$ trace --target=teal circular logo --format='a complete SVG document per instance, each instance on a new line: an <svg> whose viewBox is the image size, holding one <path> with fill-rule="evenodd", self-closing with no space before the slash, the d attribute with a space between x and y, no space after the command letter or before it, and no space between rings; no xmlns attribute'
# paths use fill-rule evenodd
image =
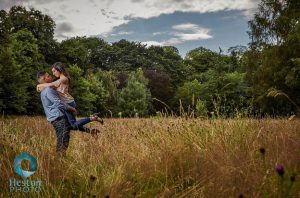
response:
<svg viewBox="0 0 300 198"><path fill-rule="evenodd" d="M14 160L14 165L13 163L14 168L14 172L20 176L24 178L26 178L30 176L36 172L37 168L37 162L36 158L29 154L25 153L20 153L22 154L17 155L15 159ZM29 170L23 170L21 164L23 160L29 161L30 165L29 166Z"/></svg>

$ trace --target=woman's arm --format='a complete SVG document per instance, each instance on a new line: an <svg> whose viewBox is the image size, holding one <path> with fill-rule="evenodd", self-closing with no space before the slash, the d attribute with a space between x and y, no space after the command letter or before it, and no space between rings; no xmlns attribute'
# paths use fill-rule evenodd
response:
<svg viewBox="0 0 300 198"><path fill-rule="evenodd" d="M61 81L60 79L57 80L51 83L47 83L39 84L37 86L37 92L40 92L45 89L45 88L50 87L56 88L60 85Z"/></svg>
<svg viewBox="0 0 300 198"><path fill-rule="evenodd" d="M60 79L60 83L67 84L69 83L69 79L63 75L61 75L59 81Z"/></svg>

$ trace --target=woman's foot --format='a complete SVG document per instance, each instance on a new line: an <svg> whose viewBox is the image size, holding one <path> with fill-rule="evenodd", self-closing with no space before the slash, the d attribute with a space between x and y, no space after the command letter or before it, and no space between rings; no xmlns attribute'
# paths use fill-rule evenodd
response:
<svg viewBox="0 0 300 198"><path fill-rule="evenodd" d="M90 132L92 136L92 137L96 139L98 138L98 133L100 133L100 130L93 128L93 130L92 128Z"/></svg>
<svg viewBox="0 0 300 198"><path fill-rule="evenodd" d="M104 124L104 120L100 117L100 113L94 113L92 116L91 120L93 121L97 121L101 123L103 125Z"/></svg>

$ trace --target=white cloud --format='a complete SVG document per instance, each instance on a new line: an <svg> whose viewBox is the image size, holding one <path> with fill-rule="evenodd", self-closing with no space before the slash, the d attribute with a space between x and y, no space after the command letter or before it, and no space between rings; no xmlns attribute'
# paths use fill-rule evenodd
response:
<svg viewBox="0 0 300 198"><path fill-rule="evenodd" d="M173 26L172 28L176 30L197 30L198 28L199 27L195 24L187 23L185 24L181 24Z"/></svg>
<svg viewBox="0 0 300 198"><path fill-rule="evenodd" d="M166 46L170 45L174 45L183 43L184 41L177 37L172 37L174 38L171 38L167 40L162 42L162 45Z"/></svg>
<svg viewBox="0 0 300 198"><path fill-rule="evenodd" d="M111 36L115 36L124 35L129 35L134 33L135 32L131 32L122 31L115 33L111 34Z"/></svg>
<svg viewBox="0 0 300 198"><path fill-rule="evenodd" d="M181 33L177 35L180 39L181 37L181 40L185 41L200 40L204 40L212 38L212 36L207 33L209 32L204 31L202 32L192 33L188 34L184 33Z"/></svg>
<svg viewBox="0 0 300 198"><path fill-rule="evenodd" d="M163 44L163 43L156 41L143 41L145 42L141 42L141 44L144 44L148 46L153 46L151 45L158 46L162 46Z"/></svg>
<svg viewBox="0 0 300 198"><path fill-rule="evenodd" d="M201 27L195 24L188 23L184 24L181 24L173 26L172 28L176 30L180 30L183 32L176 32L172 34L176 36L180 39L179 40L178 42L183 43L181 42L196 40L204 40L212 38L212 35L210 35L210 30L206 28Z"/></svg>
<svg viewBox="0 0 300 198"><path fill-rule="evenodd" d="M44 0L40 1L34 0L11 0L13 1L4 0L5 4L0 7L11 6L12 2L15 4L19 4L41 10L52 17L56 23L67 22L74 28L72 32L65 33L65 35L69 37L74 36L84 36L109 33L113 33L113 28L126 23L135 18L146 18L156 17L162 14L170 14L176 11L187 12L193 12L200 13L213 12L225 10L239 10L244 11L245 15L251 13L253 9L257 7L258 0L178 0L114 0L100 0L96 1L86 0ZM184 35L178 36L184 39L188 39L205 38L205 32L200 33L193 33L193 35ZM180 26L176 29L185 28ZM196 27L190 26L191 29Z"/></svg>
<svg viewBox="0 0 300 198"><path fill-rule="evenodd" d="M130 32L122 31L116 32L108 31L110 32L106 32L100 35L103 37L116 36L129 35L135 33L131 31Z"/></svg>
<svg viewBox="0 0 300 198"><path fill-rule="evenodd" d="M173 29L181 31L182 32L173 32L172 34L176 36L177 37L177 41L176 39L172 41L171 39L171 44L177 44L182 43L186 41L201 40L211 39L212 37L212 35L210 33L210 29L204 28L197 25L198 24L184 23L186 24L182 24L176 25L172 27Z"/></svg>
<svg viewBox="0 0 300 198"><path fill-rule="evenodd" d="M151 34L154 36L161 35L167 33L165 32L155 32Z"/></svg>
<svg viewBox="0 0 300 198"><path fill-rule="evenodd" d="M206 28L200 27L200 26L196 24L187 23L185 24L180 24L172 26L172 29L176 30L175 31L171 32L157 32L160 34L167 34L173 37L170 37L172 38L162 41L148 41L142 42L143 44L152 45L166 46L170 45L174 45L184 43L189 41L204 40L213 38L214 37L210 34L210 30Z"/></svg>

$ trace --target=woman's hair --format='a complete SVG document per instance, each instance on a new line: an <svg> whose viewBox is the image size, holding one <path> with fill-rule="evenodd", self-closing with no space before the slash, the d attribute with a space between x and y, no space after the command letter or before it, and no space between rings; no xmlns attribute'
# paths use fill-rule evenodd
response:
<svg viewBox="0 0 300 198"><path fill-rule="evenodd" d="M60 72L61 73L66 77L69 79L69 85L71 81L69 73L66 71L62 63L61 62L57 62L53 64L52 67L53 68Z"/></svg>

